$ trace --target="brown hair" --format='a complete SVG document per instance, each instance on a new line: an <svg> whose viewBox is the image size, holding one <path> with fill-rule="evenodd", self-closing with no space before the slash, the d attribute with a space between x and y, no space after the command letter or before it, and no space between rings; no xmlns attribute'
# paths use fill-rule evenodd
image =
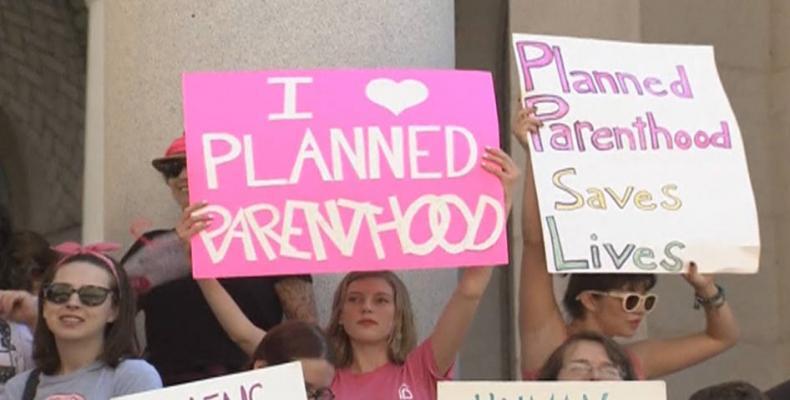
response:
<svg viewBox="0 0 790 400"><path fill-rule="evenodd" d="M396 364L403 364L407 356L416 345L416 331L412 309L407 288L397 275L389 271L376 271L374 272L352 272L346 275L339 284L334 294L331 317L327 330L327 335L337 357L336 367L341 368L349 367L353 360L353 351L351 347L350 338L340 323L340 318L346 299L348 288L351 283L358 280L372 278L384 279L393 288L395 309L394 328L389 338L388 355L389 360Z"/></svg>
<svg viewBox="0 0 790 400"><path fill-rule="evenodd" d="M582 332L569 336L563 344L552 353L541 368L538 376L538 380L551 381L556 381L561 370L564 366L565 354L571 346L582 341L587 341L600 344L605 350L610 361L621 371L623 380L638 380L632 364L626 353L620 345L613 340L603 335L592 332Z"/></svg>
<svg viewBox="0 0 790 400"><path fill-rule="evenodd" d="M321 358L334 365L334 355L325 335L317 325L299 320L283 321L267 332L252 355L252 360L262 360L269 366L283 364L303 358Z"/></svg>
<svg viewBox="0 0 790 400"><path fill-rule="evenodd" d="M769 398L753 385L743 381L733 381L719 384L701 389L692 395L688 400L768 400Z"/></svg>
<svg viewBox="0 0 790 400"><path fill-rule="evenodd" d="M11 243L11 256L14 263L16 263L13 270L16 270L15 277L7 283L12 289L25 290L32 290L34 281L40 281L48 269L53 267L58 260L59 257L57 252L50 248L49 242L41 235L33 231L19 231L14 234Z"/></svg>
<svg viewBox="0 0 790 400"><path fill-rule="evenodd" d="M107 257L112 262L117 274L117 281L113 277L111 287L113 291L111 298L114 305L118 310L117 318L106 326L104 334L104 341L103 350L98 359L113 368L118 366L123 359L138 355L135 331L135 320L136 304L133 292L124 269L118 267L117 262L111 258ZM106 271L109 276L114 276L105 261L94 255L88 254L79 254L65 257L58 266L50 269L45 273L39 295L37 325L34 338L34 350L33 357L38 367L46 374L55 374L60 367L61 363L54 336L44 319L44 289L53 282L57 270L70 263L77 262L83 262L91 264Z"/></svg>
<svg viewBox="0 0 790 400"><path fill-rule="evenodd" d="M563 298L563 304L566 310L573 319L578 319L583 318L586 310L577 298L582 292L591 290L604 292L612 290L631 289L635 289L649 291L656 285L656 276L653 274L571 274L569 280L568 285Z"/></svg>

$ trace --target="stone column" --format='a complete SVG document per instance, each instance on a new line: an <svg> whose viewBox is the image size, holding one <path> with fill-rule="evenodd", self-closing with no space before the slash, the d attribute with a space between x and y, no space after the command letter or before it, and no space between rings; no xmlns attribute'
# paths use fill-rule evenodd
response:
<svg viewBox="0 0 790 400"><path fill-rule="evenodd" d="M779 307L777 316L780 322L778 335L780 346L776 354L780 363L777 367L777 379L768 385L772 386L790 378L790 342L786 339L790 337L790 295L790 271L785 260L790 259L790 226L790 210L787 206L790 202L790 158L787 153L790 149L790 113L787 108L790 103L790 3L782 0L772 0L770 5L771 51L771 72L769 116L772 126L771 132L761 132L771 136L772 148L776 165L768 171L772 179L771 186L776 188L777 196L775 211L778 220L775 241L778 261L776 265L779 275L776 282L772 282L772 289L777 290Z"/></svg>
<svg viewBox="0 0 790 400"><path fill-rule="evenodd" d="M180 213L159 176L150 165L150 160L161 155L169 142L182 132L181 71L242 70L335 67L403 67L452 68L454 64L454 8L452 0L364 1L336 0L323 1L303 0L226 0L221 2L184 0L144 0L126 1L92 0L90 23L89 109L87 125L88 171L93 171L85 192L86 216L84 232L86 238L118 241L128 245L132 240L129 230L130 222L139 218L150 220L155 227L172 227ZM456 273L449 270L411 273L403 275L411 292L421 337L427 335L455 286ZM315 283L322 322L327 322L332 293L340 277L333 275L316 276Z"/></svg>

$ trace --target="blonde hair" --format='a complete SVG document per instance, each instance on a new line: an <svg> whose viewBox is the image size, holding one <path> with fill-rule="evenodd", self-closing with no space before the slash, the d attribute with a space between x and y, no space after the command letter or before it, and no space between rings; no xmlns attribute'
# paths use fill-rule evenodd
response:
<svg viewBox="0 0 790 400"><path fill-rule="evenodd" d="M336 355L336 367L341 368L349 367L353 360L353 352L349 337L340 321L342 310L345 303L349 285L353 282L361 279L376 278L385 280L393 289L395 310L393 331L390 335L388 342L388 357L390 361L399 365L404 363L407 356L416 345L416 332L413 313L407 288L397 275L389 271L376 271L374 272L352 272L346 275L339 284L334 294L331 317L327 330L327 335Z"/></svg>

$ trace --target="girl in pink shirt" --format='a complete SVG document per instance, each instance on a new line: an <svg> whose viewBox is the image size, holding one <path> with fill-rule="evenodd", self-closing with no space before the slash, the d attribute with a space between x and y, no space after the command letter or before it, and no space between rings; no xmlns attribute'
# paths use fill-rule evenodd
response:
<svg viewBox="0 0 790 400"><path fill-rule="evenodd" d="M338 400L436 400L436 381L449 379L455 358L491 277L491 268L465 268L456 289L445 308L429 338L416 347L416 333L408 291L400 279L394 273L386 271L349 273L338 286L334 298L331 320L327 329L327 336L336 353L336 372L330 390ZM213 280L202 280L199 285L220 323L234 342L251 355L266 333L248 320L224 289ZM481 167L499 178L504 188L506 211L506 219L512 204L512 189L521 171L503 150L486 147ZM190 237L204 229L206 217L193 212L206 205L198 204L186 208L178 229L179 235L187 244Z"/></svg>
<svg viewBox="0 0 790 400"><path fill-rule="evenodd" d="M491 276L492 268L466 268L455 290L428 339L415 347L416 339L412 310L407 289L397 275L387 271L349 273L341 282L335 292L331 319L326 332L335 349L337 361L335 378L331 389L340 400L434 400L437 395L437 381L449 379L455 358ZM505 188L505 198L508 212L510 210L512 185L520 172L508 155L499 149L486 149L482 167L499 177Z"/></svg>

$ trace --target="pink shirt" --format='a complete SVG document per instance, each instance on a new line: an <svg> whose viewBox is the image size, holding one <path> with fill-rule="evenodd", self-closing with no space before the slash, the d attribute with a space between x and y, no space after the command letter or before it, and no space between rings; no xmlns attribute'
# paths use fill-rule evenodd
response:
<svg viewBox="0 0 790 400"><path fill-rule="evenodd" d="M441 380L451 380L453 366L443 375L439 375L432 351L430 340L427 340L409 353L404 364L400 365L389 363L371 372L354 374L347 368L337 370L331 388L338 400L435 400L437 396L437 382Z"/></svg>

